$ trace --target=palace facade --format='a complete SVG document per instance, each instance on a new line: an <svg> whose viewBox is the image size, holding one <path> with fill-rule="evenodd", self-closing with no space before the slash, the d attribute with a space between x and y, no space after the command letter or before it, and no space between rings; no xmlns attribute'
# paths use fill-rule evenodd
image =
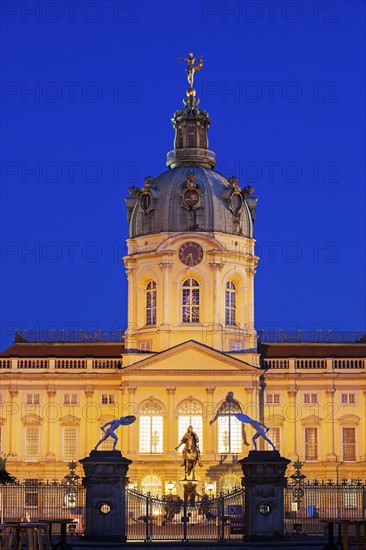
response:
<svg viewBox="0 0 366 550"><path fill-rule="evenodd" d="M123 259L128 277L128 325L124 334L51 334L17 333L14 344L0 355L0 451L7 460L7 470L19 479L61 479L67 472L67 462L85 457L100 438L100 426L122 415L135 414L138 422L118 429L118 448L133 461L129 471L130 482L142 490L160 494L168 493L167 483L174 482L176 491L183 477L180 455L175 449L190 424L198 435L203 466L195 469L202 491L211 482L211 492L226 491L241 485L241 469L237 462L252 448L245 445L241 425L232 414L240 411L263 421L270 427L269 435L283 456L304 462L303 472L311 479L364 479L366 475L366 398L365 375L366 342L364 337L345 337L343 343L277 342L273 335L263 335L258 343L254 325L254 275L259 258L255 256L253 230L257 200L250 185L242 188L237 178L225 176L215 171L215 153L208 148L209 115L201 109L194 88L189 86L183 108L175 112L172 122L175 130L174 149L167 154L168 170L155 177L147 176L141 188L131 187L126 202L130 230L127 256ZM209 421L217 412L219 420L210 427ZM245 428L245 435L250 443L252 428ZM113 442L107 441L100 448L110 449Z"/></svg>

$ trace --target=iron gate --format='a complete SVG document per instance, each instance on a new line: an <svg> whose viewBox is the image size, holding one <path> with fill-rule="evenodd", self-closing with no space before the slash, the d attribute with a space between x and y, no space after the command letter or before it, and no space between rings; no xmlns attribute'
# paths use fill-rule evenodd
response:
<svg viewBox="0 0 366 550"><path fill-rule="evenodd" d="M178 495L171 495L161 498L143 494L132 490L127 490L127 534L128 540L141 540L147 542L155 540L179 540L185 542L191 540L210 540L223 541L237 539L243 539L244 509L244 489L239 489L225 495L221 494L218 498L210 498L206 495L193 502L181 499Z"/></svg>

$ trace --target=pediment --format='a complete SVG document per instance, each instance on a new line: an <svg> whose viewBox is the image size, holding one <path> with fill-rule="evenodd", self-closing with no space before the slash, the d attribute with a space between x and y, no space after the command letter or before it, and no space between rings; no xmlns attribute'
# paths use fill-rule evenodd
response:
<svg viewBox="0 0 366 550"><path fill-rule="evenodd" d="M319 424L322 422L322 418L317 415L313 414L307 416L302 419L302 424L306 425Z"/></svg>
<svg viewBox="0 0 366 550"><path fill-rule="evenodd" d="M253 370L260 370L243 361L222 352L213 349L203 344L191 340L184 343L149 357L125 368L124 372L145 371L162 371L187 372L198 375L204 371L217 372L249 372L253 373Z"/></svg>

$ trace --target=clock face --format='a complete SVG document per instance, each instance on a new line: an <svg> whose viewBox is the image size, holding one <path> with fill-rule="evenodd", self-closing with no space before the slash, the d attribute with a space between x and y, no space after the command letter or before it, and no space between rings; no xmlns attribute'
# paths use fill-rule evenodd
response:
<svg viewBox="0 0 366 550"><path fill-rule="evenodd" d="M183 263L188 266L194 266L198 264L202 261L203 257L203 251L202 247L198 244L194 242L187 242L182 245L179 250L179 257L182 262Z"/></svg>

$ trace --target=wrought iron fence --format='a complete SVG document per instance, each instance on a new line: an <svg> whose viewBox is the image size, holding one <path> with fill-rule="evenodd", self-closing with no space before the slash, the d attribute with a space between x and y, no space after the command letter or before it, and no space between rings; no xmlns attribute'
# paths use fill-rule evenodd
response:
<svg viewBox="0 0 366 550"><path fill-rule="evenodd" d="M144 495L132 490L127 490L128 505L127 530L129 540L141 540L147 542L155 540L180 540L184 542L192 540L216 540L220 541L236 539L242 539L244 534L243 526L244 510L244 490L240 489L226 495L221 495L216 498L210 498L206 495L192 501L183 499L176 495L171 495L161 498Z"/></svg>
<svg viewBox="0 0 366 550"><path fill-rule="evenodd" d="M59 519L68 518L75 520L75 523L69 526L69 533L84 533L85 499L85 488L79 484L71 484L55 482L46 483L25 481L25 482L12 484L0 485L0 519L1 523L6 522L19 521L23 515L31 520Z"/></svg>
<svg viewBox="0 0 366 550"><path fill-rule="evenodd" d="M325 523L321 521L333 518L362 519L366 517L365 511L366 497L366 485L359 481L335 483L331 479L327 482L309 481L299 483L295 482L288 485L285 489L285 529L288 534L324 534Z"/></svg>

